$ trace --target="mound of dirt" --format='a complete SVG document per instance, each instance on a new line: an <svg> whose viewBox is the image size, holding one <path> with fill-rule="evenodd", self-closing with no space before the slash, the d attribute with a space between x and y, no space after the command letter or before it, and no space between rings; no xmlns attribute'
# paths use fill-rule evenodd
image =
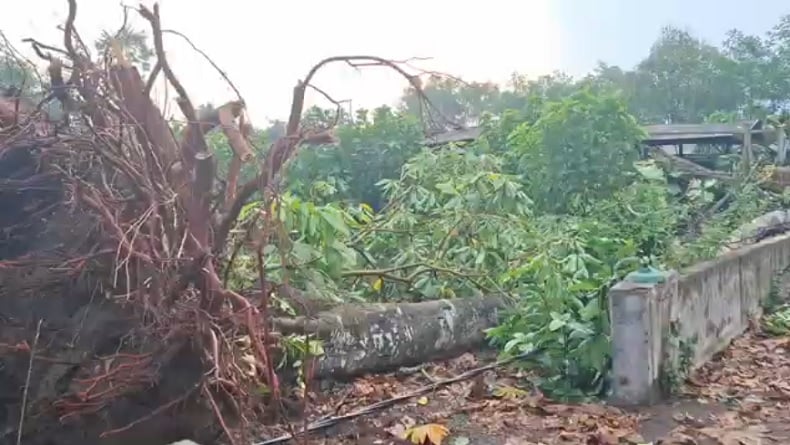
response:
<svg viewBox="0 0 790 445"><path fill-rule="evenodd" d="M0 442L34 444L164 443L189 437L202 443L213 442L218 431L235 445L250 425L279 416L283 398L276 367L281 354L268 303L277 286L264 275L263 247L277 244L274 216L264 211L244 224L246 235L230 236L247 204L256 195L266 210L276 197L280 171L299 146L337 142L330 128L304 128L301 121L306 93L313 77L323 66L336 62L357 67L379 65L395 70L426 100L417 77L408 73L395 62L373 56L332 56L317 63L293 90L293 100L285 132L259 160L252 151L244 100L240 97L198 116L187 92L166 59L158 6L135 11L150 24L157 63L147 79L129 62L119 41L112 40L106 53L93 58L76 31L77 0L69 0L61 49L26 38L48 66L48 85L41 85L42 103L27 103L10 91L0 98L0 355L0 395L5 403L0 413ZM235 257L223 251L231 244L257 250L260 282L254 297L226 287L217 271L222 263L231 268ZM152 85L161 76L175 91L186 124L178 138L150 95ZM215 129L224 133L233 152L225 178L218 176L217 163L204 135ZM238 185L242 164L260 160L257 177ZM54 120L41 111L49 101L57 101L64 113Z"/></svg>
<svg viewBox="0 0 790 445"><path fill-rule="evenodd" d="M0 207L0 376L0 443L16 443L24 403L23 444L159 443L184 437L207 438L216 435L209 415L192 407L189 414L181 408L136 428L102 439L102 433L134 422L181 395L200 379L202 365L195 355L181 351L179 358L149 377L149 383L131 396L103 404L91 401L83 392L90 388L89 378L124 369L119 366L113 367L112 361L143 360L146 347L136 343L134 332L141 323L134 311L115 302L104 288L106 267L100 267L104 256L93 248L101 232L95 216L69 205L67 187L55 164L46 164L47 150L68 149L70 135L48 136L35 130L49 125L21 126L28 120L46 117L21 113L11 117L0 115ZM4 98L0 105L9 105L14 99ZM138 357L119 355L118 351L126 351ZM99 389L106 392L113 390L106 386Z"/></svg>

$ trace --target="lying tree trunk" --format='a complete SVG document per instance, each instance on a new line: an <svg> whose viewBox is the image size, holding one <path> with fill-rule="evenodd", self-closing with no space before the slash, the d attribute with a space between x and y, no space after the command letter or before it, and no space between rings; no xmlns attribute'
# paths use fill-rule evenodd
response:
<svg viewBox="0 0 790 445"><path fill-rule="evenodd" d="M662 160L668 164L672 168L692 176L714 179L720 180L724 182L731 182L737 179L726 173L721 172L709 169L687 159L667 153L658 147L649 147L650 152L653 157L658 160Z"/></svg>
<svg viewBox="0 0 790 445"><path fill-rule="evenodd" d="M485 330L496 325L506 304L504 298L497 296L398 304L346 305L318 314L313 318L299 317L295 319L275 319L275 327L284 334L305 334L314 335L323 340L325 354L319 360L314 377L321 378L332 377L336 378L351 377L367 373L388 371L402 367L450 357L480 347L485 341Z"/></svg>
<svg viewBox="0 0 790 445"><path fill-rule="evenodd" d="M766 239L786 233L790 228L790 211L784 210L776 210L764 214L750 221L739 226L730 236L727 243L721 248L721 252L725 252L737 249L747 245L756 243Z"/></svg>
<svg viewBox="0 0 790 445"><path fill-rule="evenodd" d="M778 166L774 171L771 177L772 180L778 184L782 188L790 186L790 168L786 167Z"/></svg>
<svg viewBox="0 0 790 445"><path fill-rule="evenodd" d="M656 147L650 147L649 149L652 156L656 159L666 162L671 168L682 172L693 177L715 179L727 183L733 183L739 180L738 178L723 172L709 169L687 159L667 153L660 148ZM759 183L760 187L765 190L776 193L781 193L784 188L784 184L778 181L775 176L770 179Z"/></svg>

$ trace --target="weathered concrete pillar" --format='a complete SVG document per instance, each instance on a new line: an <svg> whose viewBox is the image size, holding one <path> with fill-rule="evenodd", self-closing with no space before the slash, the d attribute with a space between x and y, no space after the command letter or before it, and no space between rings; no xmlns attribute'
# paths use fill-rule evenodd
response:
<svg viewBox="0 0 790 445"><path fill-rule="evenodd" d="M608 295L611 326L611 335L613 364L613 387L612 402L621 405L640 405L653 403L660 398L659 380L663 355L663 332L669 323L670 304L677 291L677 273L667 272L663 282L653 284L624 281L617 284L610 290Z"/></svg>

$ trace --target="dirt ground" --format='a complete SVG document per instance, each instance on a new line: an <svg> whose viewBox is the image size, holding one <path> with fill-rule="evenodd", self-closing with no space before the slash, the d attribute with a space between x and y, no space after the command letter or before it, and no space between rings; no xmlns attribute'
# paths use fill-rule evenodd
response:
<svg viewBox="0 0 790 445"><path fill-rule="evenodd" d="M753 445L790 443L790 338L769 338L756 333L750 333L736 341L725 351L691 377L676 400L648 408L625 411L602 404L570 405L552 402L533 389L522 386L526 380L516 369L501 369L483 374L479 377L447 386L421 397L416 397L392 407L340 423L311 438L309 444L383 444L430 443L457 445L542 445L567 444L603 445L626 444L701 445ZM312 418L349 413L376 402L417 389L477 367L491 358L468 354L451 361L432 364L407 374L393 374L367 377L331 388L322 388L321 393L334 395L322 400L315 400L310 410ZM401 437L411 432L413 442Z"/></svg>

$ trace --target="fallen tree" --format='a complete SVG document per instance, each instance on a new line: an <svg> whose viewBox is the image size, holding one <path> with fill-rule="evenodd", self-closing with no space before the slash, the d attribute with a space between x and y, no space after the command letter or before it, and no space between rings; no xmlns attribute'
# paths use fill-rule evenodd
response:
<svg viewBox="0 0 790 445"><path fill-rule="evenodd" d="M710 169L694 162L676 155L669 154L659 147L648 147L650 155L657 160L666 164L670 169L678 171L692 177L718 180L727 184L732 184L740 182L743 178L723 172ZM769 177L759 181L759 186L765 190L775 193L782 193L785 186L786 180L780 171L773 171Z"/></svg>
<svg viewBox="0 0 790 445"><path fill-rule="evenodd" d="M343 378L381 371L388 371L398 368L450 357L478 348L484 344L486 329L496 326L500 319L502 310L507 307L505 298L492 296L488 297L474 297L452 300L438 300L415 303L355 305L346 305L319 313L312 317L298 317L294 319L275 319L274 324L282 334L315 335L324 342L324 353L317 361L315 377Z"/></svg>
<svg viewBox="0 0 790 445"><path fill-rule="evenodd" d="M295 87L285 134L269 148L254 179L237 186L240 166L254 161L244 100L240 97L205 115L198 115L185 88L166 59L158 6L136 10L151 26L157 61L150 78L144 80L116 42L106 56L95 62L74 26L78 3L70 0L61 49L27 39L48 66L50 88L44 100L36 106L19 107L20 100L6 97L0 105L0 203L3 207L0 246L0 303L4 316L0 342L3 366L3 397L9 407L3 415L2 441L16 436L25 443L44 443L55 435L67 443L147 443L189 436L214 437L216 426L235 444L252 420L277 416L281 405L280 383L275 368L278 335L273 332L268 307L273 285L264 273L262 250L269 240L277 238L277 225L270 214L261 211L247 229L246 247L257 252L260 292L256 300L225 286L216 271L243 207L256 195L268 204L276 198L282 171L299 146L334 142L331 128L306 128L300 125L305 95L315 75L325 65L340 62L356 66L383 66L397 71L419 92L419 80L392 61L372 56L338 56L321 60ZM160 74L175 89L186 126L181 138L176 138L150 94L152 85ZM203 136L217 128L225 133L235 155L227 179L216 181L216 161ZM58 99L64 110L64 120L52 121L41 111L44 103ZM191 420L176 422L167 419L175 414ZM217 421L206 423L207 413ZM25 387L21 397L14 388Z"/></svg>

